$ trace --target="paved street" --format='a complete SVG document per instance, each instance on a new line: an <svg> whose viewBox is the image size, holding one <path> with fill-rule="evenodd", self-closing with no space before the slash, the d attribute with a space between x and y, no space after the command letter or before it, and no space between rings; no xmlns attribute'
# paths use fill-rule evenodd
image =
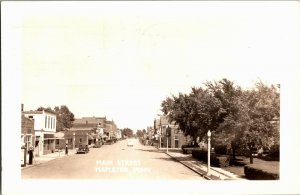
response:
<svg viewBox="0 0 300 195"><path fill-rule="evenodd" d="M144 146L139 143L137 139L134 139L134 147L127 147L127 140L123 140L111 145L105 145L100 148L91 148L89 153L85 154L77 154L57 159L25 169L22 169L22 178L26 179L30 178L35 179L155 179L191 179L195 180L204 178L194 172L183 165L174 160L169 156L162 152L156 151L158 150L151 146Z"/></svg>

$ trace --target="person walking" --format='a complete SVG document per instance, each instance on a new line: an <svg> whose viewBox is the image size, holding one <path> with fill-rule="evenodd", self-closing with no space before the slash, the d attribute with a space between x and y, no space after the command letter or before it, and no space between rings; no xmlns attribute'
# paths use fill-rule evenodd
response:
<svg viewBox="0 0 300 195"><path fill-rule="evenodd" d="M68 155L68 142L66 142L65 154Z"/></svg>

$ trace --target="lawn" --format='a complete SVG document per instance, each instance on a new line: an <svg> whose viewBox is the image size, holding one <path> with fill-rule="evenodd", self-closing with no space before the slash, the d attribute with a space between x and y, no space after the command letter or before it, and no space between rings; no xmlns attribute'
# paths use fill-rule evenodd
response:
<svg viewBox="0 0 300 195"><path fill-rule="evenodd" d="M265 161L261 159L255 158L254 157L252 166L255 167L265 170L272 173L279 173L279 161ZM245 178L244 169L244 165L246 165L250 164L250 159L242 156L239 156L235 158L237 158L237 162L234 166L224 167L223 168L223 169L231 172L243 178Z"/></svg>

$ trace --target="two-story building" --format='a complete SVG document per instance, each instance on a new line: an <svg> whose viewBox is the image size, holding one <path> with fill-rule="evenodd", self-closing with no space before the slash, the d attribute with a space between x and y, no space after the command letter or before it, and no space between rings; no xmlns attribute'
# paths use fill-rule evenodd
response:
<svg viewBox="0 0 300 195"><path fill-rule="evenodd" d="M109 121L104 117L83 117L81 118L76 118L73 123L73 125L67 132L66 130L66 134L75 134L75 146L76 148L79 143L83 143L79 140L85 140L86 136L87 138L87 143L90 144L95 143L99 141L105 141L106 139L110 139L117 136L118 132L117 131L117 127L113 121ZM88 136L85 135L88 134Z"/></svg>
<svg viewBox="0 0 300 195"><path fill-rule="evenodd" d="M184 134L180 129L178 125L176 125L174 121L172 121L170 122L168 118L165 116L160 116L160 118L154 120L154 132L156 132L158 136L159 142L159 146L163 148L167 148L165 147L172 148L182 148L180 147L188 142L187 138ZM169 134L169 136L167 136L167 131L168 127L170 129Z"/></svg>
<svg viewBox="0 0 300 195"><path fill-rule="evenodd" d="M34 126L35 138L34 147L35 155L39 156L53 152L55 149L55 140L54 135L56 132L56 121L57 123L56 115L54 112L42 110L43 111L23 111L24 116L30 119L34 119Z"/></svg>

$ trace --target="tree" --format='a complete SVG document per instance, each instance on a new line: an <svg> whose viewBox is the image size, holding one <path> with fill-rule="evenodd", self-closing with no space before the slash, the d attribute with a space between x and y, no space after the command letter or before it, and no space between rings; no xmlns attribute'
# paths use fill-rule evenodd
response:
<svg viewBox="0 0 300 195"><path fill-rule="evenodd" d="M71 128L72 126L73 121L75 120L74 118L74 114L71 112L70 111L67 106L63 105L60 107L56 106L54 109L57 115L57 130L60 131L64 129L65 128Z"/></svg>
<svg viewBox="0 0 300 195"><path fill-rule="evenodd" d="M175 96L169 97L161 103L163 114L167 115L170 121L175 121L179 126L185 133L187 135L189 135L194 138L195 141L198 136L201 140L206 134L208 130L214 130L219 116L219 110L220 104L219 100L206 90L205 89L193 87L191 93L187 95L185 94L179 93L178 97Z"/></svg>
<svg viewBox="0 0 300 195"><path fill-rule="evenodd" d="M247 148L251 154L254 148L263 147L268 148L275 144L279 144L279 120L280 116L279 85L269 87L261 82L257 82L255 88L248 90L244 90L227 79L213 82L206 81L204 84L206 88L199 88L193 87L189 94L178 93L180 95L168 97L161 103L162 111L171 121L175 121L184 132L194 138L198 137L202 138L206 137L206 131L211 130L215 140L222 144L230 144L233 151L233 156L235 159L235 151L239 148L243 149ZM250 162L252 162L252 155L250 156Z"/></svg>
<svg viewBox="0 0 300 195"><path fill-rule="evenodd" d="M273 145L278 144L279 146L279 130L280 108L280 99L279 92L273 84L269 87L260 81L256 83L255 88L246 92L247 96L247 103L249 110L248 114L249 114L250 121L246 130L243 138L244 142L248 144L248 148L250 151L250 155L252 152L253 148L258 148L262 147L265 148L269 148ZM252 155L250 156L250 162L253 162Z"/></svg>
<svg viewBox="0 0 300 195"><path fill-rule="evenodd" d="M54 110L51 109L51 107L43 108L45 107L40 107L36 110L41 111L43 110L52 112L56 114L57 120L56 125L56 129L57 131L61 131L66 128L71 128L74 120L75 120L74 115L68 108L66 105L63 105L59 107L57 106L54 107Z"/></svg>
<svg viewBox="0 0 300 195"><path fill-rule="evenodd" d="M132 130L128 128L124 128L122 131L122 138L124 136L129 137L133 137L133 130Z"/></svg>
<svg viewBox="0 0 300 195"><path fill-rule="evenodd" d="M244 105L244 102L242 90L239 86L235 86L233 82L226 79L223 79L214 83L206 81L205 85L210 93L219 100L220 104L219 114L216 120L216 131L214 135L215 140L219 142L218 144L225 145L230 144L233 152L233 159L235 159L235 153L236 149L240 147L241 143L242 132L247 125L247 110Z"/></svg>
<svg viewBox="0 0 300 195"><path fill-rule="evenodd" d="M140 130L137 130L136 134L138 138L139 137L143 137L144 133Z"/></svg>

